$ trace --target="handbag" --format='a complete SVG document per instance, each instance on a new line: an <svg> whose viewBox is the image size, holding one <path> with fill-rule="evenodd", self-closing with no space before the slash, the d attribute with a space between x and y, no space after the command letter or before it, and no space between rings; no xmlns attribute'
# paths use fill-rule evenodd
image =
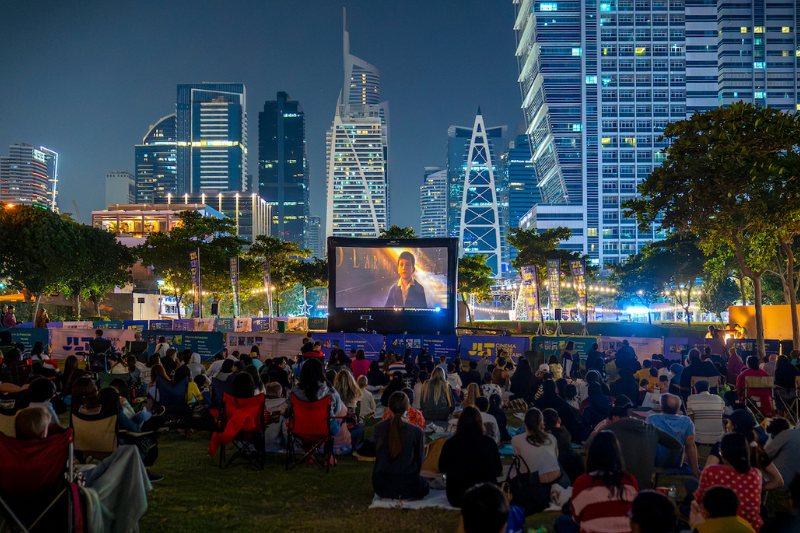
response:
<svg viewBox="0 0 800 533"><path fill-rule="evenodd" d="M522 457L516 455L504 483L504 486L509 495L509 499L515 506L520 507L524 510L526 516L540 512L549 507L549 491L545 491L544 487L540 481L538 472L529 472L528 466ZM515 470L517 475L512 478L510 473ZM522 473L521 465L525 466L525 473Z"/></svg>

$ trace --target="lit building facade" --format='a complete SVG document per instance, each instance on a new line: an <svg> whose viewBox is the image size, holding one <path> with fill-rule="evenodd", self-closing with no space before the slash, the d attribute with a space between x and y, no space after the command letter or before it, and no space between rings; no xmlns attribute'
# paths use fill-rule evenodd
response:
<svg viewBox="0 0 800 533"><path fill-rule="evenodd" d="M134 175L127 171L111 171L106 176L105 190L106 192L106 204L136 204L136 191Z"/></svg>
<svg viewBox="0 0 800 533"><path fill-rule="evenodd" d="M248 191L250 187L247 178L247 121L245 88L243 84L229 83L178 84L176 109L177 133L177 171L178 193L197 193L201 191Z"/></svg>
<svg viewBox="0 0 800 533"><path fill-rule="evenodd" d="M306 220L305 226L304 245L306 249L311 250L312 256L322 259L326 258L326 248L321 225L321 217L309 216Z"/></svg>
<svg viewBox="0 0 800 533"><path fill-rule="evenodd" d="M263 111L259 113L259 142L258 192L272 208L272 225L274 236L303 245L305 221L309 213L309 179L306 153L305 120L303 109L297 101L293 101L286 92L278 92L276 100L265 102Z"/></svg>
<svg viewBox="0 0 800 533"><path fill-rule="evenodd" d="M45 147L36 147L23 143L19 143L9 146L9 157L0 157L0 200L7 203L27 205L37 205L57 212L58 153Z"/></svg>
<svg viewBox="0 0 800 533"><path fill-rule="evenodd" d="M176 114L171 114L162 118L149 128L141 144L135 146L135 163L136 203L153 203L155 196L178 195L177 170L177 137Z"/></svg>
<svg viewBox="0 0 800 533"><path fill-rule="evenodd" d="M334 120L326 138L327 160L327 195L326 236L377 237L381 228L388 228L390 219L388 169L388 103L380 101L380 75L378 69L350 53L349 34L344 30L344 87L337 104Z"/></svg>
<svg viewBox="0 0 800 533"><path fill-rule="evenodd" d="M420 188L420 227L419 238L444 238L448 236L447 227L447 183L447 170L440 167L426 167L424 171L423 184Z"/></svg>
<svg viewBox="0 0 800 533"><path fill-rule="evenodd" d="M520 228L520 222L532 206L543 203L532 158L529 138L524 132L524 127L522 131L518 131L515 139L509 142L508 151L501 157L500 166L503 178L507 184L507 211L505 228ZM516 258L517 250L508 244L507 259L509 263Z"/></svg>

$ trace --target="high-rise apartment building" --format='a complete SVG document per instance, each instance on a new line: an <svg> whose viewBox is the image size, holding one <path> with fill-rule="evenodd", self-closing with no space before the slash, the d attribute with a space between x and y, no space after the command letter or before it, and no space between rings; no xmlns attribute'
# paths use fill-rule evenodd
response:
<svg viewBox="0 0 800 533"><path fill-rule="evenodd" d="M155 196L178 195L177 168L176 114L171 114L162 118L149 128L141 144L135 146L135 167L136 201L131 203L145 204L154 202ZM123 202L106 202L110 204Z"/></svg>
<svg viewBox="0 0 800 533"><path fill-rule="evenodd" d="M309 212L309 179L306 152L305 127L305 118L303 110L299 103L293 100L284 92L278 92L276 100L265 102L263 111L259 113L259 125L258 154L259 158L258 177L258 192L272 207L272 227L274 236L303 245L305 222Z"/></svg>
<svg viewBox="0 0 800 533"><path fill-rule="evenodd" d="M326 138L327 160L327 196L326 235L331 236L378 237L380 228L389 227L388 138L388 103L380 100L380 75L377 68L350 53L349 33L344 29L344 86L338 100L334 120Z"/></svg>
<svg viewBox="0 0 800 533"><path fill-rule="evenodd" d="M668 122L684 119L694 113L742 100L788 111L798 109L796 66L798 43L794 1L745 3L726 0L584 0L580 2L544 2L529 0L513 0L518 10L515 25L523 102L542 199L524 218L525 226L541 228L562 225L574 228L568 247L586 252L595 264L617 263L652 240L664 237L652 227L640 231L635 220L624 217L620 204L636 196L638 186L662 161L665 142L658 140ZM559 205L549 193L552 181L542 174L544 164L552 175L551 161L560 168L566 190L567 205Z"/></svg>
<svg viewBox="0 0 800 533"><path fill-rule="evenodd" d="M515 139L509 142L509 147L507 152L501 156L499 165L502 178L507 185L507 214L500 217L506 221L504 228L518 228L522 219L532 206L543 202L542 201L534 164L533 164L529 137L525 133L525 127L518 127L515 133ZM516 258L517 250L508 244L504 261L511 262Z"/></svg>
<svg viewBox="0 0 800 533"><path fill-rule="evenodd" d="M306 218L305 227L304 244L305 248L312 251L312 256L322 259L326 258L326 249L321 226L321 217L310 216Z"/></svg>
<svg viewBox="0 0 800 533"><path fill-rule="evenodd" d="M419 238L444 238L448 236L447 227L447 183L447 170L440 167L425 167L424 172L423 184L420 188L420 227Z"/></svg>
<svg viewBox="0 0 800 533"><path fill-rule="evenodd" d="M0 157L0 201L16 204L43 206L57 213L58 153L45 147L36 147L23 143L10 145L8 157Z"/></svg>
<svg viewBox="0 0 800 533"><path fill-rule="evenodd" d="M134 175L127 171L111 171L106 175L105 192L106 205L117 204L136 204L136 191Z"/></svg>
<svg viewBox="0 0 800 533"><path fill-rule="evenodd" d="M249 184L247 178L247 131L246 94L244 85L235 83L178 84L176 109L177 119L177 174L179 194L206 191L249 191Z"/></svg>

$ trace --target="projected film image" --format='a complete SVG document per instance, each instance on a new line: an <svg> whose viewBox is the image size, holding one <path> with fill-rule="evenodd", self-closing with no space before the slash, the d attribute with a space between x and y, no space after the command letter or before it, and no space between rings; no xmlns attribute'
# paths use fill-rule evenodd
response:
<svg viewBox="0 0 800 533"><path fill-rule="evenodd" d="M336 308L361 309L389 308L441 310L447 307L449 281L447 274L448 260L446 247L415 248L408 247L336 247Z"/></svg>

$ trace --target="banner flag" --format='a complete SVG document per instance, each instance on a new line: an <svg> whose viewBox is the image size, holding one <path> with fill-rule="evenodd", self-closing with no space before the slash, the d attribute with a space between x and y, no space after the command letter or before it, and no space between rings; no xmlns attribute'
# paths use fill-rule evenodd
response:
<svg viewBox="0 0 800 533"><path fill-rule="evenodd" d="M538 293L537 266L535 265L521 267L521 272L524 290L526 305L525 304L527 320L533 321L536 320L536 313L539 309Z"/></svg>
<svg viewBox="0 0 800 533"><path fill-rule="evenodd" d="M200 265L200 249L198 248L190 252L190 267L194 296L193 303L192 318L201 318L201 288Z"/></svg>
<svg viewBox="0 0 800 533"><path fill-rule="evenodd" d="M584 326L587 322L587 298L585 272L585 259L581 258L576 260L570 260L569 264L571 271L574 289L577 297L579 311L581 314Z"/></svg>
<svg viewBox="0 0 800 533"><path fill-rule="evenodd" d="M268 292L267 293L269 312L269 316L272 317L272 302L271 279L271 274L270 263L271 262L267 261L262 264L263 272L262 276L264 285L264 289Z"/></svg>
<svg viewBox="0 0 800 533"><path fill-rule="evenodd" d="M233 312L235 317L239 317L240 313L239 281L239 257L230 257L230 272L232 292L233 302Z"/></svg>
<svg viewBox="0 0 800 533"><path fill-rule="evenodd" d="M549 293L549 306L551 310L561 308L560 295L560 259L547 259L547 267L549 286L548 285Z"/></svg>

